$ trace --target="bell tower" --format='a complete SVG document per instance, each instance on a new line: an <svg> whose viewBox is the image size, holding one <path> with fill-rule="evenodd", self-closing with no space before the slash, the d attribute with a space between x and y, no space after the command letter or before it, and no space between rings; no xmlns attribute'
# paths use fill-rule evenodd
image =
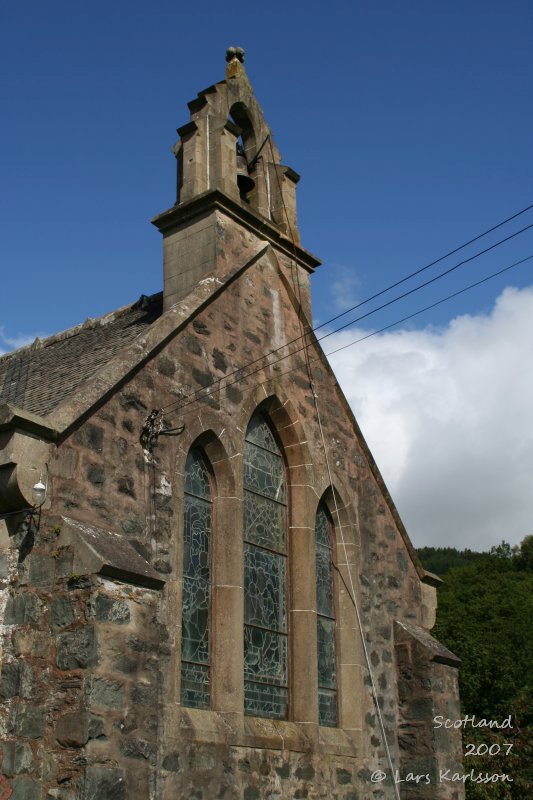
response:
<svg viewBox="0 0 533 800"><path fill-rule="evenodd" d="M229 246L228 240L240 235L241 246L250 251L255 245L270 243L274 249L282 270L291 268L298 276L298 295L302 314L311 322L309 276L320 262L301 247L297 223L296 189L300 176L283 162L244 69L244 50L233 46L226 51L226 79L207 88L189 103L190 121L178 129L179 140L173 148L177 163L176 205L151 220L164 236L164 305L165 311L184 297L198 282L211 276L222 279L233 266L238 266L238 248Z"/></svg>

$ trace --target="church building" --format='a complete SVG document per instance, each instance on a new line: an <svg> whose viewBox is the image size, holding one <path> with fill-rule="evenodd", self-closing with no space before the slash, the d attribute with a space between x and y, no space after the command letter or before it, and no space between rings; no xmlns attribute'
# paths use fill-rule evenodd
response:
<svg viewBox="0 0 533 800"><path fill-rule="evenodd" d="M440 780L439 770L461 770L460 731L434 725L435 715L458 720L457 658L432 637L439 578L423 570L360 429L312 330L310 283L321 262L299 242L296 195L299 175L283 162L245 72L241 48L228 49L225 79L200 92L189 104L190 118L178 131L176 203L152 220L163 239L163 292L0 357L0 800L281 800L295 798L354 800L461 800L464 786Z"/></svg>

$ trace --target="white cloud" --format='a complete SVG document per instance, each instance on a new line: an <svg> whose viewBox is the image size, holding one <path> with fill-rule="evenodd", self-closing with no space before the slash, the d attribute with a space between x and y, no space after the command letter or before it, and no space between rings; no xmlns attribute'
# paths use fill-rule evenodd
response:
<svg viewBox="0 0 533 800"><path fill-rule="evenodd" d="M415 545L451 546L484 550L504 539L514 544L533 531L533 287L522 290L507 288L500 296L490 314L455 318L443 331L427 330L386 332L331 356L330 360ZM328 337L326 353L349 342L366 332L352 329Z"/></svg>

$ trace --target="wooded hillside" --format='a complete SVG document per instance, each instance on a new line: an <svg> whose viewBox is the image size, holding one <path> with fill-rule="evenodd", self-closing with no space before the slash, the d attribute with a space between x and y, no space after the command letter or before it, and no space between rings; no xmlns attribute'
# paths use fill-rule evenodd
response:
<svg viewBox="0 0 533 800"><path fill-rule="evenodd" d="M519 547L513 548L505 542L486 553L477 553L469 550L459 551L452 548L422 548L417 551L425 568L443 577L444 583L439 590L437 621L432 633L462 660L459 677L463 713L482 719L502 721L511 714L513 727L511 731L467 726L463 731L465 773L473 767L475 772L507 774L513 778L513 783L497 782L486 784L467 783L467 797L471 800L529 800L533 795L533 683L532 679L533 645L533 536L527 536ZM474 745L473 755L468 755L470 742Z"/></svg>

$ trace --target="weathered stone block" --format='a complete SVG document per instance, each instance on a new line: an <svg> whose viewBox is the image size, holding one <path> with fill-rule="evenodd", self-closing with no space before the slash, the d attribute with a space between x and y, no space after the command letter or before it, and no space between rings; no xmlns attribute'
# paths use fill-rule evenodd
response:
<svg viewBox="0 0 533 800"><path fill-rule="evenodd" d="M403 550L397 549L397 562L400 569L403 574L407 574L408 570L408 563L407 558Z"/></svg>
<svg viewBox="0 0 533 800"><path fill-rule="evenodd" d="M192 375L194 379L198 384L204 388L208 387L212 384L214 380L213 376L210 372L206 372L193 367L192 371Z"/></svg>
<svg viewBox="0 0 533 800"><path fill-rule="evenodd" d="M74 800L74 794L68 789L60 787L62 788L55 788L49 789L46 796L46 800Z"/></svg>
<svg viewBox="0 0 533 800"><path fill-rule="evenodd" d="M296 778L304 780L312 780L315 775L315 770L311 764L303 764L296 769L295 774Z"/></svg>
<svg viewBox="0 0 533 800"><path fill-rule="evenodd" d="M6 699L14 697L18 695L19 687L19 664L16 662L4 664L0 675L0 698Z"/></svg>
<svg viewBox="0 0 533 800"><path fill-rule="evenodd" d="M9 559L7 553L0 553L0 580L6 580L9 575Z"/></svg>
<svg viewBox="0 0 533 800"><path fill-rule="evenodd" d="M49 634L45 631L41 631L33 629L27 629L23 628L17 630L13 640L15 652L17 655L23 655L38 658L48 658L50 649L50 639Z"/></svg>
<svg viewBox="0 0 533 800"><path fill-rule="evenodd" d="M173 377L176 371L176 366L174 360L164 356L161 356L157 363L157 369L160 374L166 377Z"/></svg>
<svg viewBox="0 0 533 800"><path fill-rule="evenodd" d="M147 410L147 407L140 396L131 392L125 392L119 396L119 402L123 409L128 410L133 409L140 412L143 412Z"/></svg>
<svg viewBox="0 0 533 800"><path fill-rule="evenodd" d="M105 481L105 471L102 466L96 465L90 465L87 470L87 477L88 481L94 485L98 486L102 485Z"/></svg>
<svg viewBox="0 0 533 800"><path fill-rule="evenodd" d="M96 715L91 714L89 718L88 729L88 739L98 739L105 738L104 730L105 730L104 722L103 718Z"/></svg>
<svg viewBox="0 0 533 800"><path fill-rule="evenodd" d="M210 335L210 331L205 323L201 320L195 319L193 322L193 327L196 331L198 333L206 336Z"/></svg>
<svg viewBox="0 0 533 800"><path fill-rule="evenodd" d="M21 661L19 668L19 693L21 697L28 699L33 698L36 692L36 682L34 670L30 663L26 661Z"/></svg>
<svg viewBox="0 0 533 800"><path fill-rule="evenodd" d="M66 598L56 597L52 600L51 609L51 621L52 627L57 628L65 627L74 621L75 617L72 605Z"/></svg>
<svg viewBox="0 0 533 800"><path fill-rule="evenodd" d="M416 697L406 704L404 714L406 719L416 719L424 721L432 718L433 703L431 697Z"/></svg>
<svg viewBox="0 0 533 800"><path fill-rule="evenodd" d="M79 444L92 450L97 453L101 453L103 448L103 443L104 433L102 428L91 423L86 423L76 433L74 437L74 441Z"/></svg>
<svg viewBox="0 0 533 800"><path fill-rule="evenodd" d="M90 706L102 706L112 709L118 709L123 707L124 703L124 687L120 682L98 677L92 677L87 681L86 688L86 698Z"/></svg>
<svg viewBox="0 0 533 800"><path fill-rule="evenodd" d="M43 555L39 553L32 553L29 559L29 576L31 584L38 587L48 587L52 586L55 580L55 561L52 557Z"/></svg>
<svg viewBox="0 0 533 800"><path fill-rule="evenodd" d="M133 479L129 477L123 477L117 480L117 488L119 492L128 496L135 498L135 492Z"/></svg>
<svg viewBox="0 0 533 800"><path fill-rule="evenodd" d="M34 739L43 736L45 711L44 707L33 706L21 703L13 707L11 714L10 732L16 736Z"/></svg>
<svg viewBox="0 0 533 800"><path fill-rule="evenodd" d="M142 534L144 531L144 525L138 520L134 518L126 518L122 523L122 528L126 534Z"/></svg>
<svg viewBox="0 0 533 800"><path fill-rule="evenodd" d="M96 620L111 622L118 624L127 624L130 620L130 612L127 604L123 601L113 599L103 595L98 595L95 606L96 616Z"/></svg>
<svg viewBox="0 0 533 800"><path fill-rule="evenodd" d="M61 716L55 725L55 735L58 742L65 747L81 747L89 740L89 721L87 712L78 712Z"/></svg>
<svg viewBox="0 0 533 800"><path fill-rule="evenodd" d="M41 603L36 595L29 592L22 594L14 594L9 597L5 608L4 625L17 624L36 623L39 621L42 607Z"/></svg>
<svg viewBox="0 0 533 800"><path fill-rule="evenodd" d="M41 765L40 776L43 783L48 783L56 780L58 773L58 766L57 751L53 750L47 752L39 751L41 755Z"/></svg>
<svg viewBox="0 0 533 800"><path fill-rule="evenodd" d="M202 348L197 338L192 335L188 334L183 337L183 345L191 354L196 355L202 355Z"/></svg>
<svg viewBox="0 0 533 800"><path fill-rule="evenodd" d="M93 626L88 625L74 631L62 634L58 638L56 661L58 668L66 670L71 669L84 668L95 666L98 662L98 652L96 632Z"/></svg>
<svg viewBox="0 0 533 800"><path fill-rule="evenodd" d="M347 770L341 768L336 770L336 775L337 783L342 785L349 784L352 779L352 773Z"/></svg>
<svg viewBox="0 0 533 800"><path fill-rule="evenodd" d="M140 660L136 657L122 654L117 657L114 663L114 669L127 674L132 674L138 671L141 665Z"/></svg>
<svg viewBox="0 0 533 800"><path fill-rule="evenodd" d="M144 685L139 685L134 687L132 694L132 703L154 707L157 702L157 688L152 686Z"/></svg>
<svg viewBox="0 0 533 800"><path fill-rule="evenodd" d="M147 760L151 764L155 764L156 754L156 748L155 744L142 739L125 739L119 742L119 748L123 755L130 758Z"/></svg>
<svg viewBox="0 0 533 800"><path fill-rule="evenodd" d="M280 767L275 767L275 771L276 771L280 778L285 779L289 777L291 772L291 766L289 761L283 763Z"/></svg>
<svg viewBox="0 0 533 800"><path fill-rule="evenodd" d="M10 797L10 800L40 800L41 796L41 789L40 784L35 781L28 778L15 778L12 783L13 792Z"/></svg>
<svg viewBox="0 0 533 800"><path fill-rule="evenodd" d="M163 769L173 772L178 772L180 767L180 758L179 753L173 752L164 757L162 764Z"/></svg>
<svg viewBox="0 0 533 800"><path fill-rule="evenodd" d="M126 787L123 771L116 769L109 769L101 767L92 766L87 768L83 779L78 789L76 800L126 800Z"/></svg>
<svg viewBox="0 0 533 800"><path fill-rule="evenodd" d="M4 741L0 743L0 750L3 754L1 772L5 775L11 777L18 774L30 772L34 766L33 752L29 744L25 742L15 741Z"/></svg>

